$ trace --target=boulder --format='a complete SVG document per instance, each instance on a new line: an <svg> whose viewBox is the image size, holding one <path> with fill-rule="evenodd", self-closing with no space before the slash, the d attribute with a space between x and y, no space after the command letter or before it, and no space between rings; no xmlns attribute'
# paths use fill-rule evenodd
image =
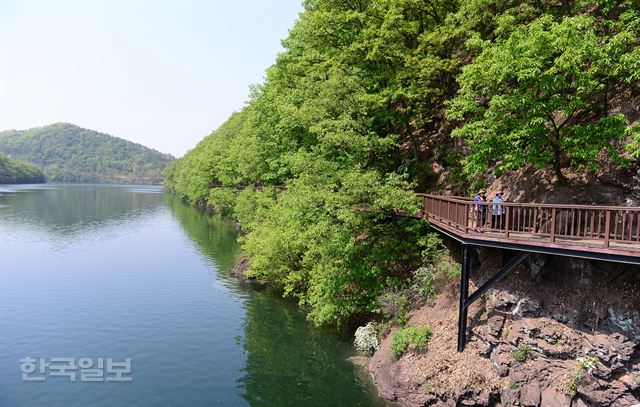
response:
<svg viewBox="0 0 640 407"><path fill-rule="evenodd" d="M620 328L626 333L631 334L636 340L640 340L640 313L636 310L628 310L624 311L613 307L609 307L608 310L609 317L613 324Z"/></svg>
<svg viewBox="0 0 640 407"><path fill-rule="evenodd" d="M536 407L540 405L541 397L541 391L540 384L538 381L534 381L527 384L522 387L521 392L520 401L523 406L528 407Z"/></svg>
<svg viewBox="0 0 640 407"><path fill-rule="evenodd" d="M492 308L500 310L509 310L518 302L518 298L514 295L506 291L498 290L494 290L490 300L489 304Z"/></svg>
<svg viewBox="0 0 640 407"><path fill-rule="evenodd" d="M501 377L505 377L509 373L509 369L511 365L514 360L512 354L512 353L516 348L507 344L500 344L493 350L490 356L491 361L495 367L498 375Z"/></svg>
<svg viewBox="0 0 640 407"><path fill-rule="evenodd" d="M517 319L521 318L526 315L529 316L534 316L538 315L541 304L536 300L525 297L525 298L520 299L517 303L516 307L512 311L512 315Z"/></svg>
<svg viewBox="0 0 640 407"><path fill-rule="evenodd" d="M505 319L506 318L502 315L497 314L499 315L494 315L489 318L487 322L488 332L491 336L497 337L499 336L503 326Z"/></svg>
<svg viewBox="0 0 640 407"><path fill-rule="evenodd" d="M568 407L570 406L575 407L576 403L572 406L571 402L571 398L551 385L547 387L542 391L541 396L541 407Z"/></svg>

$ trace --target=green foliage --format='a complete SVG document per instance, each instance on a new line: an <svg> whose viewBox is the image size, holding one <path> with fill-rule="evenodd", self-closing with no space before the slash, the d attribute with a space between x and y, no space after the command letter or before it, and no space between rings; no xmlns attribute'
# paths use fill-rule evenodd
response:
<svg viewBox="0 0 640 407"><path fill-rule="evenodd" d="M173 159L173 157L125 140L64 123L58 123L48 126L22 131L11 130L0 133L0 151L18 159L24 160L39 166L50 181L69 182L132 183L160 183L162 179L162 171Z"/></svg>
<svg viewBox="0 0 640 407"><path fill-rule="evenodd" d="M427 235L423 240L425 250L423 250L423 266L414 271L413 287L419 294L422 300L429 300L437 294L440 288L447 283L460 277L460 265L453 261L448 251L443 247L442 242L438 239L434 239L434 235Z"/></svg>
<svg viewBox="0 0 640 407"><path fill-rule="evenodd" d="M396 358L401 357L407 350L409 346L409 337L406 330L407 328L402 328L394 333L392 340L391 348L392 352Z"/></svg>
<svg viewBox="0 0 640 407"><path fill-rule="evenodd" d="M400 329L393 334L391 349L395 357L399 358L411 348L419 352L425 350L427 345L431 338L432 332L430 327L426 326L422 327L408 327Z"/></svg>
<svg viewBox="0 0 640 407"><path fill-rule="evenodd" d="M515 389L519 388L520 384L515 380L514 379L510 379L508 383L509 390L510 389Z"/></svg>
<svg viewBox="0 0 640 407"><path fill-rule="evenodd" d="M565 394L571 397L575 397L577 393L578 384L574 377L566 384L565 389Z"/></svg>
<svg viewBox="0 0 640 407"><path fill-rule="evenodd" d="M532 349L530 345L523 342L522 342L518 345L516 350L512 352L512 356L516 361L521 363L524 362L531 357L531 353Z"/></svg>
<svg viewBox="0 0 640 407"><path fill-rule="evenodd" d="M411 190L432 188L439 165L460 190L473 185L490 170L501 171L526 165L587 170L601 160L601 149L618 159L623 144L634 139L625 118L610 107L615 93L633 91L638 70L637 2L567 2L568 7L551 1L522 2L481 0L458 2L426 2L410 0L357 1L307 0L305 9L283 43L285 49L267 71L265 83L254 87L248 104L177 162L165 169L165 184L184 199L237 217L245 233L242 248L251 261L251 275L271 282L277 289L308 307L310 319L319 324L340 324L352 315L382 314L402 325L407 308L434 295L440 282L457 276L458 270L422 222L390 216L398 211L415 214L419 206ZM233 192L236 186L248 186L241 192ZM275 188L278 184L288 186L283 192ZM631 154L640 149L630 143Z"/></svg>
<svg viewBox="0 0 640 407"><path fill-rule="evenodd" d="M234 208L236 204L236 192L231 188L216 188L210 190L206 202L208 204L215 208L218 213L225 216L229 216L233 215Z"/></svg>
<svg viewBox="0 0 640 407"><path fill-rule="evenodd" d="M640 158L640 124L636 123L635 125L630 127L627 131L627 138L630 140L626 147L626 150L631 153L632 157L637 159Z"/></svg>
<svg viewBox="0 0 640 407"><path fill-rule="evenodd" d="M592 370L596 368L597 368L598 357L592 357L590 358L579 358L577 359L580 369L585 370L583 371Z"/></svg>
<svg viewBox="0 0 640 407"><path fill-rule="evenodd" d="M19 160L8 157L4 154L0 153L0 184L34 183L41 183L46 181L46 178L41 170L36 166L32 164Z"/></svg>
<svg viewBox="0 0 640 407"><path fill-rule="evenodd" d="M343 189L335 191L299 182L290 185L262 215L260 221L251 225L243 247L251 257L251 275L270 281L283 290L284 294L296 297L303 303L311 306L310 318L319 323L339 323L352 314L378 312L377 298L389 277L402 272L397 260L403 258L410 262L418 260L415 245L424 226L414 221L382 219L380 213L385 211L386 202L395 195L396 207L405 208L409 211L416 210L413 198L408 194L396 194L388 188L361 185L361 176L357 173L355 186L350 179L353 175L345 176ZM367 207L379 208L371 211L362 211Z"/></svg>
<svg viewBox="0 0 640 407"><path fill-rule="evenodd" d="M552 14L544 14L527 24L515 24L513 19L505 18L500 22L496 40L491 41L473 37L467 44L480 53L474 61L464 67L457 79L460 85L458 96L450 102L448 113L454 119L469 119L453 134L464 138L470 149L470 154L464 162L467 173L484 173L493 163L497 172L532 164L540 168L551 166L559 178L563 180L562 169L568 168L596 170L600 152L606 152L613 158L618 158L619 145L630 130L626 116L608 111L614 85L617 92L624 91L630 72L626 66L640 67L640 56L636 47L639 31L638 26L620 19L603 22L595 16L580 15L558 19ZM624 11L636 15L630 20L637 22L637 12L627 3Z"/></svg>

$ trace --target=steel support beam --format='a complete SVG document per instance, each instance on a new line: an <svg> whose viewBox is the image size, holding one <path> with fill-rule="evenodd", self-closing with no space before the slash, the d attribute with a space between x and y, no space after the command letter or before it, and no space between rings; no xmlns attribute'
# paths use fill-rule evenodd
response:
<svg viewBox="0 0 640 407"><path fill-rule="evenodd" d="M471 260L469 251L471 246L463 243L462 248L461 280L460 293L458 336L458 346L457 348L458 352L462 352L464 348L466 341L467 315L467 308L466 304L468 293L470 266Z"/></svg>
<svg viewBox="0 0 640 407"><path fill-rule="evenodd" d="M620 253L604 252L599 252L592 248L561 247L557 245L553 247L541 245L528 244L524 241L513 240L509 241L501 240L489 240L481 239L476 236L462 236L456 232L434 222L430 222L430 227L439 232L444 234L457 241L463 244L501 249L506 249L514 251L526 251L536 253L560 256L621 263L635 265L640 265L640 256L635 253L624 254Z"/></svg>
<svg viewBox="0 0 640 407"><path fill-rule="evenodd" d="M478 299L498 282L525 260L529 256L530 252L522 251L512 256L504 257L503 267L480 287L474 293L469 296L468 291L470 268L470 260L469 251L470 245L462 244L462 260L461 283L459 313L458 342L458 352L462 352L466 343L467 319L467 308ZM506 261L507 257L510 260Z"/></svg>

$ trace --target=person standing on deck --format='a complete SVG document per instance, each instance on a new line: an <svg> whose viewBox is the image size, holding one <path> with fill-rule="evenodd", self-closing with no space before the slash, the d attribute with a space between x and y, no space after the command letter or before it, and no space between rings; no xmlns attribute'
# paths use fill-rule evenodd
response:
<svg viewBox="0 0 640 407"><path fill-rule="evenodd" d="M502 229L504 224L503 223L503 216L505 213L505 206L496 204L499 203L504 202L503 197L503 191L498 191L495 196L493 200L493 204L491 210L492 215L491 222L491 229Z"/></svg>
<svg viewBox="0 0 640 407"><path fill-rule="evenodd" d="M484 227L486 223L487 205L477 204L475 205L476 217L476 229L475 227L476 232L484 232ZM482 189L478 193L478 195L474 198L474 202L487 202L486 194L486 190Z"/></svg>

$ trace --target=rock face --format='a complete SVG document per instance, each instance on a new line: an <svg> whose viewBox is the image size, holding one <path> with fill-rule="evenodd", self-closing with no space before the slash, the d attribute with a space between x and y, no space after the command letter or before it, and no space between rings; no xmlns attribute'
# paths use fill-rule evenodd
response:
<svg viewBox="0 0 640 407"><path fill-rule="evenodd" d="M229 272L233 276L243 281L245 281L250 278L246 276L245 272L250 268L250 264L248 258L240 258L236 263Z"/></svg>
<svg viewBox="0 0 640 407"><path fill-rule="evenodd" d="M385 339L369 364L383 396L410 406L542 406L549 407L572 406L634 406L640 402L640 269L629 266L551 258L535 259L530 266L524 264L469 309L469 330L467 346L462 354L455 351L457 328L457 284L453 284L432 304L410 313L409 325L430 325L434 332L428 348L423 354L408 354L396 361L389 351L390 338ZM479 285L499 268L500 253L483 253L481 262L472 276Z"/></svg>

